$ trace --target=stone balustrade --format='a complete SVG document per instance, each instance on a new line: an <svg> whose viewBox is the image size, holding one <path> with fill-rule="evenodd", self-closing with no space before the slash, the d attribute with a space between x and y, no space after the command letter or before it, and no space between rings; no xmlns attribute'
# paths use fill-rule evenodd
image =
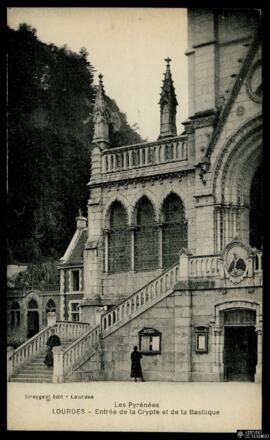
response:
<svg viewBox="0 0 270 440"><path fill-rule="evenodd" d="M66 321L57 321L55 326L57 335L63 340L71 340L76 339L86 332L90 327L89 323L80 322Z"/></svg>
<svg viewBox="0 0 270 440"><path fill-rule="evenodd" d="M85 360L86 361L93 351L93 354L97 349L99 343L100 337L100 326L98 325L84 333L76 340L64 350L60 347L56 347L54 350L54 361L53 382L56 383L63 382L65 377L70 373Z"/></svg>
<svg viewBox="0 0 270 440"><path fill-rule="evenodd" d="M62 321L57 321L53 326L47 327L29 339L16 349L8 355L8 365L9 377L13 374L22 366L26 363L30 361L38 355L42 351L46 348L46 343L48 339L51 334L51 329L55 328L56 333L60 338L62 340L73 339L77 338L87 331L91 324L87 323Z"/></svg>
<svg viewBox="0 0 270 440"><path fill-rule="evenodd" d="M152 143L146 143L127 146L104 150L102 153L102 173L109 173L143 167L177 161L187 161L188 157L187 140L187 136L184 135L169 139L157 141Z"/></svg>
<svg viewBox="0 0 270 440"><path fill-rule="evenodd" d="M144 311L147 308L151 306L162 298L175 284L179 279L179 265L178 263L171 267L140 289L116 306L102 315L101 322L102 330L102 334L107 335L128 321Z"/></svg>
<svg viewBox="0 0 270 440"><path fill-rule="evenodd" d="M41 331L36 335L29 339L16 349L13 352L9 360L9 367L10 375L14 374L21 366L28 362L42 351L46 346L47 340L51 334L51 327L47 327Z"/></svg>
<svg viewBox="0 0 270 440"><path fill-rule="evenodd" d="M214 255L210 255L208 256L193 256L189 258L189 278L204 277L213 277L217 276L219 272L218 261L219 256Z"/></svg>

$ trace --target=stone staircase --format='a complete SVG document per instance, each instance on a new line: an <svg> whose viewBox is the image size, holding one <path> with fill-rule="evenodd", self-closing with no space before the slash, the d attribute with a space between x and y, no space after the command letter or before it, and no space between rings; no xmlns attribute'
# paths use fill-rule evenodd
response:
<svg viewBox="0 0 270 440"><path fill-rule="evenodd" d="M8 346L7 357L7 374L9 382L35 382L39 383L46 382L53 382L53 377L55 374L55 368L58 360L59 367L59 358L54 352L54 368L48 368L44 363L47 350L46 342L51 334L52 327L60 338L62 345L56 348L62 353L69 353L65 360L68 364L71 357L80 357L81 354L75 349L71 349L82 339L87 341L86 337L89 333L91 327L89 323L64 321L56 321L56 323L45 328L14 350ZM70 348L72 352L70 354Z"/></svg>
<svg viewBox="0 0 270 440"><path fill-rule="evenodd" d="M51 382L59 383L71 380L73 373L79 372L82 382L85 374L92 372L80 370L82 366L102 351L102 340L116 331L173 293L175 286L179 281L204 277L218 277L222 267L219 255L199 256L192 256L187 249L182 248L179 254L179 262L167 269L151 281L103 314L101 318L101 324L93 327L88 323L63 321L58 321L52 326L46 328L20 346L12 353L8 353L8 377L10 382ZM44 363L46 352L46 342L51 333L51 328L55 328L56 332L60 337L62 344L54 354L54 368L48 368ZM262 254L258 252L250 270L250 276L262 276Z"/></svg>
<svg viewBox="0 0 270 440"><path fill-rule="evenodd" d="M121 327L149 309L172 293L175 285L179 280L180 274L179 263L177 263L167 269L151 281L125 299L108 311L103 314L101 318L101 337L104 338L116 331Z"/></svg>
<svg viewBox="0 0 270 440"><path fill-rule="evenodd" d="M49 368L44 364L44 360L46 355L47 349L44 349L32 360L23 365L17 372L17 373L10 377L10 382L39 383L52 383L53 368ZM71 339L62 342L62 348L65 349L75 341Z"/></svg>

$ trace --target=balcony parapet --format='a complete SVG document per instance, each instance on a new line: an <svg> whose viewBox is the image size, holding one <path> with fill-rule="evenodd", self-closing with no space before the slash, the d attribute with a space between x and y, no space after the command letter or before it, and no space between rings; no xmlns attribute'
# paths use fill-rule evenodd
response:
<svg viewBox="0 0 270 440"><path fill-rule="evenodd" d="M186 162L188 159L188 136L186 135L179 136L148 143L143 143L108 149L102 151L102 174L113 173L120 171L135 169L174 162L179 162L181 161Z"/></svg>

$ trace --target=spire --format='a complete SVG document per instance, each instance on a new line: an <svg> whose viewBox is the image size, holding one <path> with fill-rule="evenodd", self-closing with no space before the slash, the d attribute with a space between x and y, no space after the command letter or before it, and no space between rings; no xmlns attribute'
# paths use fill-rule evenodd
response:
<svg viewBox="0 0 270 440"><path fill-rule="evenodd" d="M94 110L94 131L93 142L98 143L105 148L108 146L105 144L110 144L109 135L109 113L108 111L106 97L104 89L103 80L103 75L99 73L99 82L95 101Z"/></svg>
<svg viewBox="0 0 270 440"><path fill-rule="evenodd" d="M160 95L160 102L159 100L160 108L160 134L159 138L168 137L177 135L176 126L176 108L178 104L173 83L172 77L170 69L170 64L171 60L168 56L165 60L166 64L166 71L164 75L163 83Z"/></svg>

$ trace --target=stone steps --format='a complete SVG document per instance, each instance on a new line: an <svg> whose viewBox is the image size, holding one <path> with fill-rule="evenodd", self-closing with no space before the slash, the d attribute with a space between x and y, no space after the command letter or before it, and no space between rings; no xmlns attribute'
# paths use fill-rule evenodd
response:
<svg viewBox="0 0 270 440"><path fill-rule="evenodd" d="M39 377L35 378L31 377L16 377L10 379L10 382L14 382L19 383L19 382L24 383L52 383L52 377L48 378Z"/></svg>
<svg viewBox="0 0 270 440"><path fill-rule="evenodd" d="M48 368L44 363L45 358L47 349L45 349L37 355L37 357L21 367L19 371L15 375L10 378L10 382L17 382L38 383L42 383L44 382L51 383L53 374L53 368ZM67 340L62 342L62 347L65 348L72 344L75 340Z"/></svg>

